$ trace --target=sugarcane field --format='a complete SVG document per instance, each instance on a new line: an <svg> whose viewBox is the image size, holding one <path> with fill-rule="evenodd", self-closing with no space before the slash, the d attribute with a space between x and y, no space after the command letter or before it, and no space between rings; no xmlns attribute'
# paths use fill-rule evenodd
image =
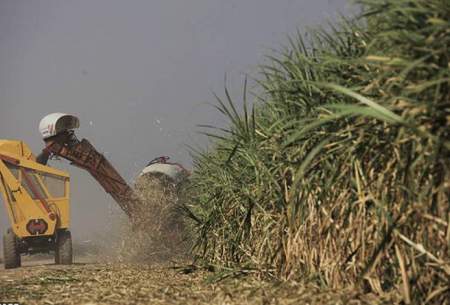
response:
<svg viewBox="0 0 450 305"><path fill-rule="evenodd" d="M450 305L450 2L446 0L294 0L122 1L118 0L36 1L0 0L0 235L0 304L35 305L181 304L316 305Z"/></svg>

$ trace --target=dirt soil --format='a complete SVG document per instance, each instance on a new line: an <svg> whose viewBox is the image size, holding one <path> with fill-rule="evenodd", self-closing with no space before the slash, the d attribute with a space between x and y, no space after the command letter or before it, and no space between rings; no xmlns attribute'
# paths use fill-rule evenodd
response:
<svg viewBox="0 0 450 305"><path fill-rule="evenodd" d="M280 283L260 281L251 276L247 276L239 278L232 277L219 281L214 273L204 270L194 270L186 265L179 269L172 263L144 265L89 263L76 263L70 266L55 265L48 261L26 262L26 267L10 270L0 270L0 302L18 302L22 304L133 304L391 304L392 300L382 301L374 296L361 294L353 290L339 291L321 290L316 287L306 287L296 283Z"/></svg>

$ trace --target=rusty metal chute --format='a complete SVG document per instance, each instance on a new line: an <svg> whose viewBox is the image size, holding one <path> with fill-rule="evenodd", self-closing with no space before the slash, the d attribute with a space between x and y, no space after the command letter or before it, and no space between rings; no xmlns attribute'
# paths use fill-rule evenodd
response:
<svg viewBox="0 0 450 305"><path fill-rule="evenodd" d="M109 193L127 215L133 220L137 220L143 203L139 198L135 191L130 187L110 162L86 139L78 140L73 130L80 127L79 118L74 116L62 113L52 113L43 118L38 126L45 143L45 147L42 152L36 159L40 164L46 164L51 156L57 156L69 160L72 164L89 172L103 188L108 193ZM164 177L168 179L175 185L179 183L190 174L184 167L177 163L168 162L169 157L160 157L151 161L140 173L139 177L150 175L157 178Z"/></svg>
<svg viewBox="0 0 450 305"><path fill-rule="evenodd" d="M73 116L60 113L51 114L42 119L39 127L45 143L45 147L41 154L37 157L38 162L45 164L51 155L58 156L68 160L74 165L83 169L89 172L103 188L108 193L109 193L127 215L132 219L141 203L137 196L132 189L117 171L111 163L86 139L78 140L74 133L74 129L79 127L79 119Z"/></svg>

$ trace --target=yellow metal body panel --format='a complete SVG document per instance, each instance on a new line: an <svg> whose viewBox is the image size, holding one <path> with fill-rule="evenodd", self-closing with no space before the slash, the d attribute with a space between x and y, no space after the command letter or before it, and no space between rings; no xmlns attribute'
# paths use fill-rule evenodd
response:
<svg viewBox="0 0 450 305"><path fill-rule="evenodd" d="M15 155L24 159L33 160L35 160L35 157L29 147L25 143L21 141L9 140L0 140L0 152L3 154L11 154Z"/></svg>
<svg viewBox="0 0 450 305"><path fill-rule="evenodd" d="M20 238L35 236L50 236L54 234L56 229L64 228L68 228L70 223L70 208L69 204L70 188L70 177L66 172L59 170L37 163L35 157L27 145L21 141L4 140L0 140L0 191L3 196L5 207L9 217L13 231ZM45 231L41 226L45 221ZM37 228L37 230L30 230L30 227ZM36 222L38 226L33 226Z"/></svg>

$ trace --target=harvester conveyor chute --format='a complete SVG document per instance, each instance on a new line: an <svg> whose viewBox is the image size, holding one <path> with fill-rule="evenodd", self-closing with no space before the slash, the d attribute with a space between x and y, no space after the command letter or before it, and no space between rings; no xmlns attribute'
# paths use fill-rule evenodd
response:
<svg viewBox="0 0 450 305"><path fill-rule="evenodd" d="M78 128L79 124L78 118L73 116L59 113L55 113L47 116L41 121L39 128L44 140L46 146L38 157L37 161L45 164L51 155L58 156L68 160L74 165L88 171L104 189L108 193L110 194L124 212L132 219L135 215L141 202L133 190L112 165L102 154L98 152L92 144L87 139L78 140L75 135L73 129Z"/></svg>

